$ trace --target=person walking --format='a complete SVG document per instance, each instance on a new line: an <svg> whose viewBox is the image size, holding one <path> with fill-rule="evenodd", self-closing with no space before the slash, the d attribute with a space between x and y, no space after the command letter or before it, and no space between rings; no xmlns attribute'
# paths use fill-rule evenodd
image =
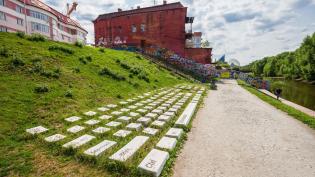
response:
<svg viewBox="0 0 315 177"><path fill-rule="evenodd" d="M277 100L279 100L280 97L282 92L282 89L278 88L275 90L275 95L277 96Z"/></svg>

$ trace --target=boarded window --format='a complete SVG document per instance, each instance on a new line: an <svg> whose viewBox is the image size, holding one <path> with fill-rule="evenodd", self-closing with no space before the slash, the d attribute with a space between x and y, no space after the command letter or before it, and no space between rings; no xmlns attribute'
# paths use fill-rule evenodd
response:
<svg viewBox="0 0 315 177"><path fill-rule="evenodd" d="M145 32L146 30L146 25L145 24L141 24L141 28L140 26L141 30L141 32Z"/></svg>
<svg viewBox="0 0 315 177"><path fill-rule="evenodd" d="M131 29L133 33L137 32L137 28L136 25L132 25L131 28Z"/></svg>

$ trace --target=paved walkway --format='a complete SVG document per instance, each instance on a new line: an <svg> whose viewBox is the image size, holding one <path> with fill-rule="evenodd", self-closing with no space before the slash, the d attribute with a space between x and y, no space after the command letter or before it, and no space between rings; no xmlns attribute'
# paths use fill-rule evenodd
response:
<svg viewBox="0 0 315 177"><path fill-rule="evenodd" d="M304 113L309 115L315 118L315 111L312 110L297 104L290 101L286 100L282 98L279 98L279 100L283 103L296 109L302 111L300 112L304 112ZM277 98L276 95L275 95L267 90L263 89L259 89L259 91L276 99Z"/></svg>
<svg viewBox="0 0 315 177"><path fill-rule="evenodd" d="M218 91L210 91L205 101L205 106L197 114L196 120L194 119L192 131L188 135L188 139L175 164L174 176L179 177L265 177L315 177L315 131L281 111L276 109L240 87L235 81L224 81L224 83L218 85Z"/></svg>

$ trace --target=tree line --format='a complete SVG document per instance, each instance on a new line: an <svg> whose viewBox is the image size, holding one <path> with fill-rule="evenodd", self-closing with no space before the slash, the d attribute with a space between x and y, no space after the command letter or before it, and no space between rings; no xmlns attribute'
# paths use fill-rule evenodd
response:
<svg viewBox="0 0 315 177"><path fill-rule="evenodd" d="M260 60L255 61L246 66L240 67L241 71L248 72L252 72L255 76L262 77L283 77L293 79L301 79L309 81L315 81L315 32L313 35L305 37L300 47L294 51L290 52L284 52L275 56L266 57Z"/></svg>

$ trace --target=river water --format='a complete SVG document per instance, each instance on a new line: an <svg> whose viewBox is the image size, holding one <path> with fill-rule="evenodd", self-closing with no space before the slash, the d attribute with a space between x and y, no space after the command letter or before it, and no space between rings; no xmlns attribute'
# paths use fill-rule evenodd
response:
<svg viewBox="0 0 315 177"><path fill-rule="evenodd" d="M266 80L270 80L271 82L271 89L273 92L276 88L280 88L283 89L281 98L282 97L285 99L295 103L313 110L315 110L315 85L312 85L305 83L292 80L267 78Z"/></svg>

